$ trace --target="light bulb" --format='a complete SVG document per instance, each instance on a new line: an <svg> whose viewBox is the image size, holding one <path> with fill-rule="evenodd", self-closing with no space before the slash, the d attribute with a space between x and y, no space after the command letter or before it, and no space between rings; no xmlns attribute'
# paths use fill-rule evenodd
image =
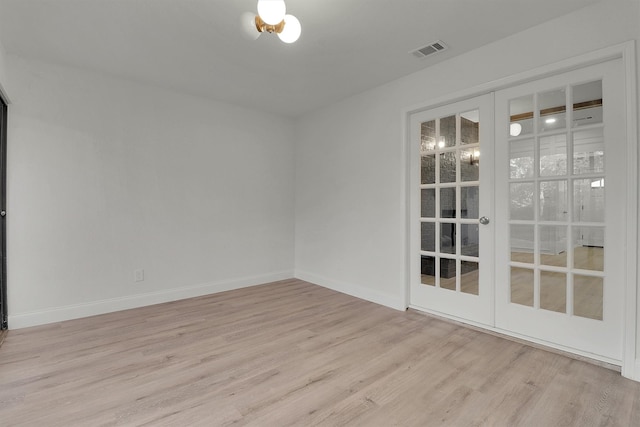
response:
<svg viewBox="0 0 640 427"><path fill-rule="evenodd" d="M522 125L518 123L511 123L510 126L510 135L513 136L519 136L522 131Z"/></svg>
<svg viewBox="0 0 640 427"><path fill-rule="evenodd" d="M266 24L273 25L277 25L284 19L286 11L286 6L284 0L258 0L257 7L258 13L260 17Z"/></svg>
<svg viewBox="0 0 640 427"><path fill-rule="evenodd" d="M298 40L301 34L301 25L299 21L295 16L291 15L285 15L284 20L285 24L282 32L278 34L279 39L286 43L292 43Z"/></svg>

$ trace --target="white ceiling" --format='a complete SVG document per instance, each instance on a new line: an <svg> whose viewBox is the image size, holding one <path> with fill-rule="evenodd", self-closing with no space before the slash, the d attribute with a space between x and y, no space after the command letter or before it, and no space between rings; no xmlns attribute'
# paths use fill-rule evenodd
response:
<svg viewBox="0 0 640 427"><path fill-rule="evenodd" d="M298 17L302 25L302 37L292 45L283 44L275 35L264 34L255 42L243 36L239 19L243 12L256 10L256 0L0 0L0 38L7 52L79 67L97 70L131 79L144 81L232 103L285 115L296 116L387 82L598 1L588 0L286 0L288 12ZM439 39L449 46L449 50L418 60L407 52Z"/></svg>

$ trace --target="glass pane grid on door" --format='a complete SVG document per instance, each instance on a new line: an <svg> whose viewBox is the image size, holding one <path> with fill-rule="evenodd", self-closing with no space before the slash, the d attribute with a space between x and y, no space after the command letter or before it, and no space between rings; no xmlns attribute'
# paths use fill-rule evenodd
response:
<svg viewBox="0 0 640 427"><path fill-rule="evenodd" d="M421 284L465 294L479 295L478 271L479 267L479 231L478 227L479 207L479 162L480 150L478 109L428 121L421 124L421 183L420 187L421 209L420 219L422 232L421 239Z"/></svg>
<svg viewBox="0 0 640 427"><path fill-rule="evenodd" d="M602 85L600 80L519 97L510 101L509 156L509 185L510 207L508 229L511 255L509 264L510 302L535 309L599 320L603 320L604 268L604 137L602 119Z"/></svg>

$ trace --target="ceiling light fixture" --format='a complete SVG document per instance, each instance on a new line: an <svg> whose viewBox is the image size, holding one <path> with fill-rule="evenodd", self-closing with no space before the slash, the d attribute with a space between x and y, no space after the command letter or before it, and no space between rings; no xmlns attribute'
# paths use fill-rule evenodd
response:
<svg viewBox="0 0 640 427"><path fill-rule="evenodd" d="M519 123L511 123L510 126L510 135L513 136L518 136L521 134L522 130L522 125Z"/></svg>
<svg viewBox="0 0 640 427"><path fill-rule="evenodd" d="M286 6L284 0L258 0L257 7L258 15L254 17L255 28L259 34L266 32L271 33L276 33L282 42L288 43L292 43L298 40L301 34L301 26L299 20L294 16L286 13Z"/></svg>

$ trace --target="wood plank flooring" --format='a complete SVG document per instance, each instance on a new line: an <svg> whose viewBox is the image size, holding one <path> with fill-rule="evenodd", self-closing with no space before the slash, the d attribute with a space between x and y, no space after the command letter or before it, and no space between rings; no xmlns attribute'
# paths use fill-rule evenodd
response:
<svg viewBox="0 0 640 427"><path fill-rule="evenodd" d="M640 384L624 379L617 372L416 313L395 311L295 279L209 296L9 332L0 351L0 425L5 426L369 426L640 426Z"/></svg>

